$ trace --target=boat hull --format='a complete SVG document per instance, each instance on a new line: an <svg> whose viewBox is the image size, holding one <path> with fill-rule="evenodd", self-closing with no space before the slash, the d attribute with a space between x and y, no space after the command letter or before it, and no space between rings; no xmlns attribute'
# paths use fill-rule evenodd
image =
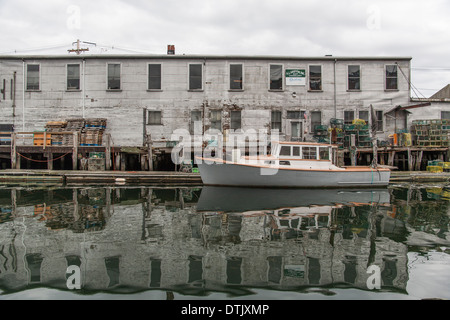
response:
<svg viewBox="0 0 450 320"><path fill-rule="evenodd" d="M380 187L389 185L390 175L390 170L384 169L359 168L355 167L342 170L307 170L278 168L272 170L264 167L224 162L207 163L203 161L198 164L199 170L202 180L205 185L229 186L254 187L282 187L286 188L293 187L315 188L324 187L336 188L355 187Z"/></svg>

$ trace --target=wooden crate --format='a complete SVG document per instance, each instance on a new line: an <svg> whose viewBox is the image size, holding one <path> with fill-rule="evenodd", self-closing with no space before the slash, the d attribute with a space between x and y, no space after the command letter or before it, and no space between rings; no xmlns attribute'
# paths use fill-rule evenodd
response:
<svg viewBox="0 0 450 320"><path fill-rule="evenodd" d="M33 144L36 146L44 146L44 133L34 133L33 136ZM46 146L50 146L52 143L52 135L49 133L47 133L46 136L45 144Z"/></svg>

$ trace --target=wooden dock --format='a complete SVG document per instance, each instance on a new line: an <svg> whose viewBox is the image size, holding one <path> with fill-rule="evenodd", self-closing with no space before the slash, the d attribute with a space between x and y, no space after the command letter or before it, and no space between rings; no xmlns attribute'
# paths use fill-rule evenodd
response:
<svg viewBox="0 0 450 320"><path fill-rule="evenodd" d="M141 184L170 185L187 186L195 186L202 185L201 176L197 173L193 173L146 171L133 172L125 171L76 171L72 170L68 171L38 170L17 170L11 169L9 170L0 170L0 184L6 185L11 184L66 185L95 185L128 184L132 185Z"/></svg>

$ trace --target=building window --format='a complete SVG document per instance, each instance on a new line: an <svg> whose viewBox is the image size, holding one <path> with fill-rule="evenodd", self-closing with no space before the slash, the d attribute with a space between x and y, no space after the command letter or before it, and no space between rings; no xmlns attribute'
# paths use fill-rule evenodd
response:
<svg viewBox="0 0 450 320"><path fill-rule="evenodd" d="M398 88L398 74L397 65L387 65L386 68L386 90L397 90Z"/></svg>
<svg viewBox="0 0 450 320"><path fill-rule="evenodd" d="M354 117L354 111L344 111L344 124L351 125L353 123Z"/></svg>
<svg viewBox="0 0 450 320"><path fill-rule="evenodd" d="M189 90L202 90L202 64L190 64L189 67Z"/></svg>
<svg viewBox="0 0 450 320"><path fill-rule="evenodd" d="M361 81L360 66L358 65L349 65L348 68L348 89L357 91L361 89L360 82Z"/></svg>
<svg viewBox="0 0 450 320"><path fill-rule="evenodd" d="M283 66L281 65L270 65L270 90L283 90L283 85L282 72Z"/></svg>
<svg viewBox="0 0 450 320"><path fill-rule="evenodd" d="M162 125L162 115L161 111L148 111L148 125Z"/></svg>
<svg viewBox="0 0 450 320"><path fill-rule="evenodd" d="M383 131L383 111L376 111L376 131Z"/></svg>
<svg viewBox="0 0 450 320"><path fill-rule="evenodd" d="M281 132L282 122L282 112L280 111L272 111L271 116L271 129L273 130L277 130L280 132Z"/></svg>
<svg viewBox="0 0 450 320"><path fill-rule="evenodd" d="M309 69L309 89L312 91L321 91L322 89L322 68L319 64L314 66L310 66Z"/></svg>
<svg viewBox="0 0 450 320"><path fill-rule="evenodd" d="M68 64L67 67L67 90L80 90L80 65L78 64Z"/></svg>
<svg viewBox="0 0 450 320"><path fill-rule="evenodd" d="M366 123L367 125L369 122L369 111L359 111L359 119L364 120Z"/></svg>
<svg viewBox="0 0 450 320"><path fill-rule="evenodd" d="M446 119L444 120L450 119L450 111L441 111L441 119Z"/></svg>
<svg viewBox="0 0 450 320"><path fill-rule="evenodd" d="M241 64L231 64L230 67L230 90L243 90L243 65Z"/></svg>
<svg viewBox="0 0 450 320"><path fill-rule="evenodd" d="M287 119L299 120L304 119L305 113L305 111L287 111Z"/></svg>
<svg viewBox="0 0 450 320"><path fill-rule="evenodd" d="M162 73L161 68L161 64L149 64L148 67L148 89L151 90L161 90L162 86L161 85Z"/></svg>
<svg viewBox="0 0 450 320"><path fill-rule="evenodd" d="M27 65L27 84L26 86L27 90L32 91L39 91L40 89L40 65L33 65L29 64L31 65Z"/></svg>
<svg viewBox="0 0 450 320"><path fill-rule="evenodd" d="M222 129L222 117L221 110L211 110L211 113L210 118L211 124L210 128L213 129L221 131Z"/></svg>
<svg viewBox="0 0 450 320"><path fill-rule="evenodd" d="M315 130L315 127L321 125L321 111L315 111L311 112L311 129L314 130Z"/></svg>
<svg viewBox="0 0 450 320"><path fill-rule="evenodd" d="M234 130L242 129L241 128L241 111L231 111L231 115L230 116L231 120L231 124L230 128Z"/></svg>
<svg viewBox="0 0 450 320"><path fill-rule="evenodd" d="M108 64L108 90L120 90L121 88L121 65L119 64Z"/></svg>

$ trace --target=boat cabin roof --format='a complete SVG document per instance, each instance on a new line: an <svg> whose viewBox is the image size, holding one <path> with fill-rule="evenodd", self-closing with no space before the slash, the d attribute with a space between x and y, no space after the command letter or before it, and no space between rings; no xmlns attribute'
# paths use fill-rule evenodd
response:
<svg viewBox="0 0 450 320"><path fill-rule="evenodd" d="M273 142L282 145L289 145L302 146L302 145L307 146L311 146L328 147L332 147L336 148L338 146L331 144L320 143L310 142L298 142L280 141L276 141L278 142Z"/></svg>

